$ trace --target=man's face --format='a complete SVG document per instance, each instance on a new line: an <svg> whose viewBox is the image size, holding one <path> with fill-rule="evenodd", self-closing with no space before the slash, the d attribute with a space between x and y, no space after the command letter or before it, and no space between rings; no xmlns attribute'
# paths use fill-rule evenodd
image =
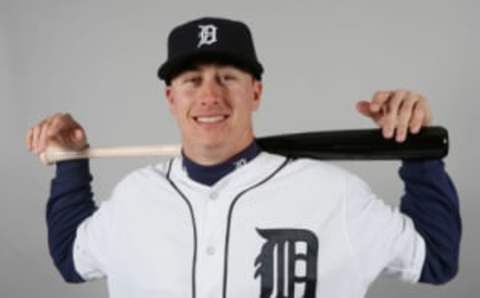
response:
<svg viewBox="0 0 480 298"><path fill-rule="evenodd" d="M262 85L260 81L254 79L250 74L232 66L227 66L212 64L205 64L186 71L175 77L166 89L166 94L171 112L175 117L182 133L182 143L184 150L197 150L213 149L223 147L232 150L240 150L247 146L253 139L252 114L259 106L262 90Z"/></svg>

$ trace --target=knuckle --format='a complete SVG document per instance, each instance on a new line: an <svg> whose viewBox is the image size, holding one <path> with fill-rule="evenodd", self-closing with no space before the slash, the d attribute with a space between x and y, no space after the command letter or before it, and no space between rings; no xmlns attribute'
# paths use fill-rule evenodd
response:
<svg viewBox="0 0 480 298"><path fill-rule="evenodd" d="M418 100L421 105L427 108L428 108L428 103L426 97L425 97L421 95L419 95L419 99Z"/></svg>
<svg viewBox="0 0 480 298"><path fill-rule="evenodd" d="M410 94L408 90L402 89L398 91L397 96L399 99L403 99L408 98Z"/></svg>
<svg viewBox="0 0 480 298"><path fill-rule="evenodd" d="M384 95L385 91L376 91L373 96L375 98L376 98L380 97Z"/></svg>
<svg viewBox="0 0 480 298"><path fill-rule="evenodd" d="M417 120L423 118L424 114L425 113L421 110L419 109L416 109L413 116L415 120L416 118Z"/></svg>
<svg viewBox="0 0 480 298"><path fill-rule="evenodd" d="M411 101L415 103L420 102L421 98L421 96L415 93L411 94L409 98L410 100Z"/></svg>
<svg viewBox="0 0 480 298"><path fill-rule="evenodd" d="M389 93L388 91L376 91L373 97L373 101L378 103L383 102L386 97L388 97Z"/></svg>
<svg viewBox="0 0 480 298"><path fill-rule="evenodd" d="M55 122L62 118L64 116L60 113L56 113L56 114L52 116L51 121L54 122Z"/></svg>
<svg viewBox="0 0 480 298"><path fill-rule="evenodd" d="M61 116L57 116L59 117L55 117L52 121L53 122L51 123L56 125L62 121L62 120Z"/></svg>

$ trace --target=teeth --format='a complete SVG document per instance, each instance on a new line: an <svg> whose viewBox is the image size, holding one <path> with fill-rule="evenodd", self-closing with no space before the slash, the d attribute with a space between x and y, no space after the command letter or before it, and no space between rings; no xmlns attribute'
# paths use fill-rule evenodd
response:
<svg viewBox="0 0 480 298"><path fill-rule="evenodd" d="M205 123L212 123L219 122L226 118L226 116L212 116L210 117L196 117L196 119L198 122Z"/></svg>

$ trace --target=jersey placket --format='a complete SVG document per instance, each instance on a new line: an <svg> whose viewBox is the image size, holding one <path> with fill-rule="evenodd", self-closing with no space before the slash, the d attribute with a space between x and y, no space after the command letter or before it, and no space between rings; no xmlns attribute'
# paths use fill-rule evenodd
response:
<svg viewBox="0 0 480 298"><path fill-rule="evenodd" d="M204 218L204 222L202 226L201 237L199 238L197 272L197 292L199 298L216 297L221 297L222 290L223 272L225 237L225 221L229 207L227 194L216 188L214 188L202 198L205 203Z"/></svg>

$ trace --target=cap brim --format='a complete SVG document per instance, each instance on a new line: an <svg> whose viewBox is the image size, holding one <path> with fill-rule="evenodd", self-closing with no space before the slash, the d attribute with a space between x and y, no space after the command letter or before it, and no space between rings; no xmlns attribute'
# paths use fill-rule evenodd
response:
<svg viewBox="0 0 480 298"><path fill-rule="evenodd" d="M200 51L193 54L181 55L169 60L160 66L157 74L159 78L166 81L170 81L176 76L196 63L207 62L215 63L230 64L248 72L258 79L260 79L263 72L263 66L257 61L253 61L250 59L245 58L239 55L234 55L230 53L222 51L214 51L210 50L202 52Z"/></svg>

